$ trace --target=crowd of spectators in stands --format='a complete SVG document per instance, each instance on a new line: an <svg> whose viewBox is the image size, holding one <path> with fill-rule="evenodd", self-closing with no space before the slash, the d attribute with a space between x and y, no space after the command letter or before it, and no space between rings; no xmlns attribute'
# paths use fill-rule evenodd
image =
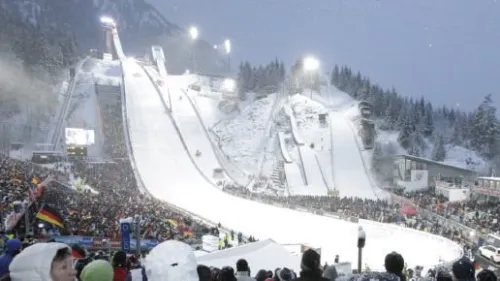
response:
<svg viewBox="0 0 500 281"><path fill-rule="evenodd" d="M498 219L500 216L500 206L499 201L491 198L488 200L477 200L473 198L470 200L458 202L449 202L446 197L440 194L436 194L435 188L431 187L426 190L423 190L408 192L401 190L392 190L397 194L409 199L416 205L420 207L431 211L436 214L448 219L454 220L464 225L482 232L500 233L500 223Z"/></svg>

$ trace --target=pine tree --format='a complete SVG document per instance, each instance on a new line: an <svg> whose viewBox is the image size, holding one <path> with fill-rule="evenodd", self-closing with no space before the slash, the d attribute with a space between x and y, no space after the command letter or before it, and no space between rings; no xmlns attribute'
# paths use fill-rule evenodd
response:
<svg viewBox="0 0 500 281"><path fill-rule="evenodd" d="M484 98L484 100L476 110L472 119L471 136L472 134L471 145L474 148L489 159L492 159L494 156L496 141L499 136L499 125L496 116L496 109L493 104L491 93Z"/></svg>
<svg viewBox="0 0 500 281"><path fill-rule="evenodd" d="M440 135L439 135L436 140L435 145L434 143L434 148L432 152L432 157L431 157L433 161L437 161L440 162L445 160L446 156L446 151L443 137Z"/></svg>

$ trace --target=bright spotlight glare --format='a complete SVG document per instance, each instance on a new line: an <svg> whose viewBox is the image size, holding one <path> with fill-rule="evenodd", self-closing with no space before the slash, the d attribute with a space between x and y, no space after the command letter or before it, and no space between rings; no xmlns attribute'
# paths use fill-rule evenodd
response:
<svg viewBox="0 0 500 281"><path fill-rule="evenodd" d="M231 41L228 39L227 38L224 42L224 45L226 53L229 53L227 54L231 53Z"/></svg>
<svg viewBox="0 0 500 281"><path fill-rule="evenodd" d="M233 79L228 78L223 81L223 88L225 91L232 92L236 89L236 81Z"/></svg>
<svg viewBox="0 0 500 281"><path fill-rule="evenodd" d="M110 17L106 16L102 16L100 19L101 23L106 24L112 25L115 26L115 21Z"/></svg>
<svg viewBox="0 0 500 281"><path fill-rule="evenodd" d="M190 70L188 69L187 68L184 74L187 75L191 74L190 73Z"/></svg>
<svg viewBox="0 0 500 281"><path fill-rule="evenodd" d="M193 28L192 26L189 30L190 35L193 40L196 40L198 37L199 33L197 28L193 26Z"/></svg>
<svg viewBox="0 0 500 281"><path fill-rule="evenodd" d="M316 71L319 67L319 62L316 58L312 57L306 57L305 59L304 57L303 66L305 71Z"/></svg>

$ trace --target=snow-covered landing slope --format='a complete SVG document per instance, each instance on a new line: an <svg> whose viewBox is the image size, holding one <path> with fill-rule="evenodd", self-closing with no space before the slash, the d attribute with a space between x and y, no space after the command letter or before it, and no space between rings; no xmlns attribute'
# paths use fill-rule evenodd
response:
<svg viewBox="0 0 500 281"><path fill-rule="evenodd" d="M328 194L328 189L325 181L323 177L321 168L319 163L316 158L315 152L310 148L306 146L299 146L298 148L302 157L303 164L307 180L307 185L309 190L308 194L313 195L324 196Z"/></svg>
<svg viewBox="0 0 500 281"><path fill-rule="evenodd" d="M187 76L168 76L166 80L166 86L157 88L165 101L168 100L170 94L172 108L171 115L178 127L187 146L189 152L195 161L197 166L210 181L214 184L225 178L225 175L219 175L214 179L214 170L222 168L212 148L210 141L203 125L198 118L195 110L182 90L187 88ZM158 75L151 67L146 66L145 68L148 75L154 80L155 74ZM199 151L200 155L196 155Z"/></svg>
<svg viewBox="0 0 500 281"><path fill-rule="evenodd" d="M331 263L336 254L341 255L343 260L356 262L357 258L356 244L357 224L302 212L285 209L259 203L232 196L210 185L202 177L186 154L183 146L154 88L146 77L134 77L132 73L142 69L133 62L126 62L124 66L127 89L127 111L132 145L137 166L144 183L152 195L213 221L217 221L226 226L261 239L272 237L277 243L308 243L321 248L326 261ZM381 224L370 222L361 222L370 240L365 247L364 261L374 270L383 270L383 259L388 252L396 251L402 254L409 266L421 265L427 267L437 264L440 260L451 261L461 255L461 248L457 244L443 238L393 225ZM419 254L422 248L426 249L425 254Z"/></svg>
<svg viewBox="0 0 500 281"><path fill-rule="evenodd" d="M342 113L332 111L330 114L330 124L333 135L333 157L334 173L336 188L339 192L339 196L344 197L349 197L353 196L358 197L376 199L378 195L374 187L372 187L363 163L360 152L357 147L355 137L344 116Z"/></svg>

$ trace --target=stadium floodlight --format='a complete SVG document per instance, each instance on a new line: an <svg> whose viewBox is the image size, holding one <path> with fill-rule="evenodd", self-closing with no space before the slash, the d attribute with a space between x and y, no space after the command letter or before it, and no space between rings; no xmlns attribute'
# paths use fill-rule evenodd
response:
<svg viewBox="0 0 500 281"><path fill-rule="evenodd" d="M195 26L191 26L193 27L190 27L189 31L190 37L191 35L192 40L196 40L198 38L199 34L198 30Z"/></svg>
<svg viewBox="0 0 500 281"><path fill-rule="evenodd" d="M303 70L307 72L314 71L318 70L320 65L319 60L311 56L307 56L309 57L305 57L303 61Z"/></svg>
<svg viewBox="0 0 500 281"><path fill-rule="evenodd" d="M236 81L233 79L228 78L224 80L222 86L223 90L229 92L234 92L236 88Z"/></svg>
<svg viewBox="0 0 500 281"><path fill-rule="evenodd" d="M227 54L231 53L231 41L228 39L227 38L224 42L224 44L225 50Z"/></svg>
<svg viewBox="0 0 500 281"><path fill-rule="evenodd" d="M218 49L218 45L214 45L213 48L217 50Z"/></svg>
<svg viewBox="0 0 500 281"><path fill-rule="evenodd" d="M116 25L114 20L111 17L107 16L102 16L100 19L101 23L106 24L108 24L114 26Z"/></svg>

